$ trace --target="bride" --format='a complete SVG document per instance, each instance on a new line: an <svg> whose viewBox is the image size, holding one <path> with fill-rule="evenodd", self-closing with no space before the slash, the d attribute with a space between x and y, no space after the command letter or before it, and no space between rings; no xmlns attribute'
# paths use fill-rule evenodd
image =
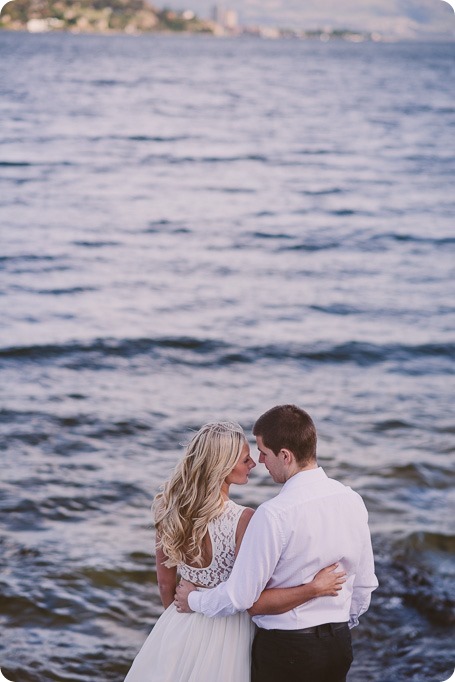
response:
<svg viewBox="0 0 455 682"><path fill-rule="evenodd" d="M230 484L247 484L250 471L256 466L251 457L246 436L238 424L226 421L206 424L194 435L173 475L155 499L153 507L157 537L156 562L159 591L165 609L134 661L124 682L250 682L250 651L254 628L247 611L223 618L208 618L200 614L179 613L174 603L174 594L179 576L204 589L212 588L228 578L247 526L255 511L237 504L229 498ZM319 571L310 583L295 587L265 589L251 610L256 614L283 613L313 598L324 596L336 596L344 581L344 573L335 573L336 564Z"/></svg>

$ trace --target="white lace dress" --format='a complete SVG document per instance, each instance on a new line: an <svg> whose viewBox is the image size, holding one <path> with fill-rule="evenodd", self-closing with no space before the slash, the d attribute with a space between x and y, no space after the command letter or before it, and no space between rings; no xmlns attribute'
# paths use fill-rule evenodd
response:
<svg viewBox="0 0 455 682"><path fill-rule="evenodd" d="M197 613L178 613L172 603L158 620L132 665L124 682L250 682L250 653L254 627L248 613L239 613L229 617L209 618ZM229 500L220 516L210 522L208 529L212 546L212 561L209 567L198 569L182 564L177 570L183 578L208 588L214 587L228 578L234 564L235 536L238 521L245 508Z"/></svg>

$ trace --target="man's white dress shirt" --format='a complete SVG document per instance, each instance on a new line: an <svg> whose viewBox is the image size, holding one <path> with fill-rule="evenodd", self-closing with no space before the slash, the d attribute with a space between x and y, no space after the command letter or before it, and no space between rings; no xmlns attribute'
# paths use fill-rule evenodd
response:
<svg viewBox="0 0 455 682"><path fill-rule="evenodd" d="M336 597L322 597L314 599L284 614L255 616L253 620L260 628L289 630L305 628L326 623L349 622L350 627L357 625L359 616L368 609L371 593L377 586L367 512L361 497L350 488L328 477L321 467L297 473L286 482L277 496L260 505L250 521L229 579L211 590L190 592L188 603L191 609L211 617L228 615L251 608L265 587L290 587L310 582L318 571L336 561L347 574L347 581Z"/></svg>

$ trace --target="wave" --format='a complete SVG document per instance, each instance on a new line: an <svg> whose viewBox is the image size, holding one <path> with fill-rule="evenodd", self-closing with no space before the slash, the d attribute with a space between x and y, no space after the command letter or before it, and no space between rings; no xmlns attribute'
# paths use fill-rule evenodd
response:
<svg viewBox="0 0 455 682"><path fill-rule="evenodd" d="M122 135L119 134L115 135L107 135L93 136L87 139L92 142L98 142L108 140L140 142L166 143L167 142L176 142L200 139L199 136L189 134L181 135L156 136L144 135Z"/></svg>
<svg viewBox="0 0 455 682"><path fill-rule="evenodd" d="M392 430L403 429L408 429L417 428L414 424L398 419L388 419L377 422L373 425L373 430L380 433L385 432Z"/></svg>
<svg viewBox="0 0 455 682"><path fill-rule="evenodd" d="M289 234L279 232L275 233L270 233L258 231L248 234L255 239L280 239L284 240L293 239ZM258 217L263 217L264 213L262 214L257 214ZM274 214L270 213L269 215L273 216Z"/></svg>
<svg viewBox="0 0 455 682"><path fill-rule="evenodd" d="M381 468L381 478L383 482L387 480L396 485L400 481L421 491L425 489L431 489L434 493L438 490L445 491L451 488L452 482L452 472L449 463L433 463L414 462L406 464ZM420 548L435 548L443 543L442 536L425 535L413 536L409 543L416 547L418 542ZM398 431L402 432L408 429L418 430L423 428L417 423L403 422L399 420L388 420L389 426L380 430ZM450 538L452 545L451 550L455 551L454 539ZM375 424L371 431L376 432L379 430ZM394 437L399 434L392 433Z"/></svg>
<svg viewBox="0 0 455 682"><path fill-rule="evenodd" d="M451 592L451 583L450 576L439 575L436 579L434 571L434 564L443 558L447 558L455 552L455 536L446 534L424 531L420 531L411 533L397 542L395 548L392 552L393 560L390 568L391 573L387 588L401 598L404 604L414 609L427 618L431 623L444 626L453 626L455 622L455 600Z"/></svg>
<svg viewBox="0 0 455 682"><path fill-rule="evenodd" d="M72 162L68 161L39 161L34 162L22 161L0 161L0 167L10 168L19 167L17 168L26 167L31 167L52 166L56 167L65 166L70 166L77 165Z"/></svg>
<svg viewBox="0 0 455 682"><path fill-rule="evenodd" d="M346 151L339 148L338 149L332 148L321 148L311 149L305 148L296 151L294 155L301 155L305 156L310 155L320 156L323 155L344 156L348 156L352 153L350 151Z"/></svg>
<svg viewBox="0 0 455 682"><path fill-rule="evenodd" d="M255 162L259 161L265 163L269 161L267 156L256 154L252 154L229 156L184 156L180 157L169 154L161 154L159 155L151 155L142 159L141 164L143 165L147 165L166 162L172 165L177 164L201 164L230 163L254 161Z"/></svg>
<svg viewBox="0 0 455 682"><path fill-rule="evenodd" d="M7 262L11 261L11 262L34 261L52 261L57 260L55 256L48 255L42 254L44 255L30 254L21 254L23 255L7 256L0 256L0 262Z"/></svg>
<svg viewBox="0 0 455 682"><path fill-rule="evenodd" d="M415 551L419 552L432 551L436 551L451 554L455 554L455 536L451 534L426 531L421 530L410 533L404 538L401 538L397 546L398 555L406 555Z"/></svg>
<svg viewBox="0 0 455 682"><path fill-rule="evenodd" d="M27 167L35 165L29 162L20 162L0 161L0 167Z"/></svg>
<svg viewBox="0 0 455 682"><path fill-rule="evenodd" d="M438 238L429 236L422 237L417 235L398 233L383 233L371 237L368 241L389 240L399 242L410 242L415 243L430 244L438 246L446 246L455 244L455 237L442 237Z"/></svg>
<svg viewBox="0 0 455 682"><path fill-rule="evenodd" d="M48 627L51 625L55 627L63 627L79 623L79 614L75 612L71 612L75 607L69 608L68 602L63 608L35 602L31 596L25 595L10 595L3 592L1 596L2 602L2 615L7 618L9 627L22 627L24 622L38 626Z"/></svg>
<svg viewBox="0 0 455 682"><path fill-rule="evenodd" d="M42 295L51 296L71 295L89 292L93 292L99 290L95 287L87 286L79 286L63 288L45 289L36 289L32 287L26 286L21 286L17 285L13 287L15 292L23 292Z"/></svg>
<svg viewBox="0 0 455 682"><path fill-rule="evenodd" d="M335 249L342 247L342 243L337 240L333 240L325 242L309 242L295 244L291 245L282 246L277 250L286 251L300 251L313 252L326 250Z"/></svg>
<svg viewBox="0 0 455 682"><path fill-rule="evenodd" d="M162 220L149 221L146 228L142 230L143 233L148 234L153 234L166 232L164 233L168 234L191 234L192 230L189 228L184 226L180 223L176 223L173 221L166 219L160 219ZM170 228L168 229L162 229L164 228Z"/></svg>
<svg viewBox="0 0 455 682"><path fill-rule="evenodd" d="M325 313L335 315L342 315L340 316L363 314L365 311L361 309L347 304L339 303L325 306L319 305L312 305L308 307L312 310Z"/></svg>
<svg viewBox="0 0 455 682"><path fill-rule="evenodd" d="M70 270L68 256L60 254L53 255L41 254L26 254L4 256L0 256L0 270L8 271L11 273L27 273L29 272L34 274L38 272L43 273ZM12 287L17 291L36 291L36 289L17 284Z"/></svg>
<svg viewBox="0 0 455 682"><path fill-rule="evenodd" d="M224 194L254 194L258 191L255 189L244 187L219 187L209 186L204 188L205 191Z"/></svg>
<svg viewBox="0 0 455 682"><path fill-rule="evenodd" d="M125 359L143 356L157 359L166 357L177 363L190 365L219 366L254 363L267 360L338 364L351 363L364 367L384 363L409 363L413 361L433 359L451 361L455 352L455 343L399 344L378 344L354 341L330 345L326 343L303 345L292 343L244 346L238 346L215 339L200 339L193 337L163 337L159 338L115 339L107 338L84 342L76 341L60 344L50 344L8 347L0 349L0 360L51 361L62 362L73 368L104 366L105 359L118 357ZM445 363L442 370L452 373L452 369ZM434 372L436 368L433 363L431 369L424 370Z"/></svg>
<svg viewBox="0 0 455 682"><path fill-rule="evenodd" d="M418 235L397 233L379 233L366 237L362 235L349 235L349 247L361 251L374 251L394 248L391 244L396 243L422 245L428 245L437 248L446 248L455 244L455 238L451 237L435 237L427 236L423 237ZM328 238L326 241L318 240L308 240L280 247L279 250L296 251L306 251L310 252L333 249L342 249L346 248L347 239L332 239ZM341 209L328 212L331 215L349 217L347 216L371 215L365 212L356 211L349 209Z"/></svg>
<svg viewBox="0 0 455 682"><path fill-rule="evenodd" d="M75 241L72 243L76 246L87 248L100 248L112 246L117 246L121 245L121 242L115 241Z"/></svg>
<svg viewBox="0 0 455 682"><path fill-rule="evenodd" d="M57 296L66 295L71 295L88 292L92 292L97 291L96 287L87 287L78 286L74 287L65 288L57 289L48 289L38 290L36 293L44 295L53 295Z"/></svg>
<svg viewBox="0 0 455 682"><path fill-rule="evenodd" d="M71 431L73 433L77 432L85 438L107 439L128 437L152 431L154 420L161 421L164 415L158 412L148 413L146 421L135 417L127 420L105 421L86 413L77 413L71 416L61 417L52 413L41 411L19 411L7 409L0 409L0 425L7 427L2 431L1 444L5 445L8 440L22 442L32 445L38 445L49 440L55 433ZM72 439L67 445L73 452L86 447L86 442ZM97 470L97 464L79 465L88 471ZM74 394L67 397L80 400L86 397L79 394Z"/></svg>
<svg viewBox="0 0 455 682"><path fill-rule="evenodd" d="M342 188L336 187L332 187L334 188L330 188L318 190L309 190L299 191L298 193L305 196L322 196L336 194L341 194L345 192Z"/></svg>
<svg viewBox="0 0 455 682"><path fill-rule="evenodd" d="M33 489L33 497L21 497L15 500L12 495L2 505L2 512L6 514L8 519L4 527L12 531L24 528L37 529L43 528L46 522L65 522L76 523L83 522L94 513L111 507L119 502L146 507L149 501L149 493L138 485L132 483L117 481L90 489L85 485L75 482L67 483L57 478L49 480L37 476L22 481L24 491ZM49 494L49 488L61 490L61 494Z"/></svg>

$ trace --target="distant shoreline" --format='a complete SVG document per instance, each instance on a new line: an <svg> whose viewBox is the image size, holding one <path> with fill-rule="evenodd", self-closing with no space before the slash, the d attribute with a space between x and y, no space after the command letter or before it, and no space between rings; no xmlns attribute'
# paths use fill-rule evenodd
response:
<svg viewBox="0 0 455 682"><path fill-rule="evenodd" d="M293 29L264 26L244 26L239 24L236 13L226 12L212 19L199 18L192 10L178 11L155 8L145 0L80 0L73 2L66 0L13 0L5 5L0 14L0 29L8 32L89 34L100 35L139 35L148 34L171 35L211 35L217 37L255 37L273 40L279 39L316 40L324 43L335 40L353 43L376 42L392 43L401 42L455 42L455 36L432 35L424 36L395 36L379 32L346 28Z"/></svg>
<svg viewBox="0 0 455 682"><path fill-rule="evenodd" d="M80 0L76 3L65 0L20 0L7 3L0 14L0 29L11 31L24 31L31 33L65 32L91 34L125 34L133 35L145 33L177 33L181 32L192 33L212 33L215 27L212 22L199 19L195 13L189 10L178 12L166 9L160 10L153 7L145 0Z"/></svg>
<svg viewBox="0 0 455 682"><path fill-rule="evenodd" d="M172 37L180 37L184 39L195 36L199 38L230 39L240 40L249 39L270 40L254 33L242 33L234 35L226 35L220 36L210 32L174 31L169 30L151 31L146 31L131 33L124 31L88 31L64 29L54 30L30 31L26 27L10 29L0 24L0 34L43 35L59 35L105 37L116 37L120 36L134 38L147 36ZM430 37L406 38L385 38L379 42L366 38L358 43L391 45L402 44L433 44L442 45L455 43L455 37L434 38ZM332 37L328 40L321 40L318 36L294 37L283 35L271 40L281 40L320 43L354 43L339 36Z"/></svg>

